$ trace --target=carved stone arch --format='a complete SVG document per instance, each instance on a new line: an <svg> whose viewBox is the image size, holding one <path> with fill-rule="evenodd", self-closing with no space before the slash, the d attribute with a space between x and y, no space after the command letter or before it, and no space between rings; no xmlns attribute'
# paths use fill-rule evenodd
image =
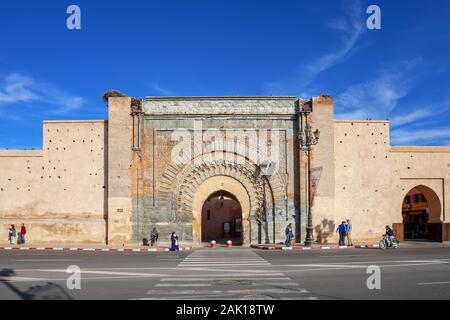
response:
<svg viewBox="0 0 450 320"><path fill-rule="evenodd" d="M222 162L214 162L212 163L204 163L198 166L191 167L191 166L185 168L186 170L176 188L177 200L177 214L182 215L189 214L192 210L192 199L198 187L206 180L215 176L221 176L232 177L241 183L247 191L249 195L251 206L251 210L250 215L256 215L262 211L263 199L263 192L262 181L253 175L254 170L250 167L232 163Z"/></svg>
<svg viewBox="0 0 450 320"><path fill-rule="evenodd" d="M160 185L158 191L158 206L172 215L175 221L181 221L188 222L192 216L192 202L197 189L203 182L212 177L217 176L232 177L241 183L249 195L250 207L251 209L247 217L260 222L263 213L265 212L269 215L275 214L280 214L285 211L286 205L285 201L286 195L286 190L282 174L276 172L270 176L265 177L259 176L259 166L249 159L238 153L233 153L232 157L224 150L216 150L216 152L223 152L224 159L220 161L203 162L206 154L199 155L195 158L185 161L184 165L175 163L171 164L165 172L160 181ZM264 203L267 207L264 211Z"/></svg>
<svg viewBox="0 0 450 320"><path fill-rule="evenodd" d="M159 192L163 194L169 194L173 186L173 182L181 171L187 166L194 164L196 160L202 157L211 157L213 152L224 152L224 161L233 158L237 159L234 162L244 161L252 164L256 163L257 159L253 159L248 156L258 154L258 149L254 147L248 147L238 141L236 149L237 150L231 149L231 145L227 143L219 144L220 143L209 144L206 150L202 150L201 147L196 144L194 146L193 154L189 155L185 153L182 158L177 161L173 161L163 174L160 180ZM246 154L247 148L249 154Z"/></svg>

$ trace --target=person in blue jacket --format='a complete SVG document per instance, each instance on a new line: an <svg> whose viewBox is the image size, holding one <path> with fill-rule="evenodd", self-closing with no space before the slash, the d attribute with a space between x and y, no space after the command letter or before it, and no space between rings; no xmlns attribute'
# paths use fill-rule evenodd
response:
<svg viewBox="0 0 450 320"><path fill-rule="evenodd" d="M347 232L347 227L345 221L342 221L342 222L338 227L336 231L339 235L339 244L340 246L344 246L345 244L345 236Z"/></svg>
<svg viewBox="0 0 450 320"><path fill-rule="evenodd" d="M289 223L285 231L286 236L285 245L286 247L290 247L293 237L292 223Z"/></svg>
<svg viewBox="0 0 450 320"><path fill-rule="evenodd" d="M350 220L348 218L346 221L346 236L348 244L348 246L353 246L352 237L351 239L352 228L352 224Z"/></svg>

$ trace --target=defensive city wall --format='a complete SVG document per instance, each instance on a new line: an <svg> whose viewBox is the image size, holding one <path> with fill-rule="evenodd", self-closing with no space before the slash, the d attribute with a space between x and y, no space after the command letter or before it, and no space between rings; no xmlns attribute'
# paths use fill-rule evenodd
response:
<svg viewBox="0 0 450 320"><path fill-rule="evenodd" d="M450 147L394 147L390 145L389 121L352 121L334 120L333 99L329 96L316 97L309 100L300 100L294 97L154 97L135 99L119 94L108 96L108 121L43 121L43 150L0 150L0 232L6 242L8 225L25 223L28 228L28 241L38 243L97 243L124 244L137 243L149 235L151 227L156 226L160 231L162 239L166 239L171 231L176 230L184 243L200 243L202 238L202 206L213 192L224 192L238 202L242 210L242 244L283 241L285 225L291 221L300 240L304 240L308 206L306 153L300 150L298 136L307 123L321 132L318 145L312 148L311 156L312 214L315 239L323 243L336 241L335 230L343 219L352 219L354 241L378 240L387 224L393 225L399 237L403 236L402 205L404 197L414 187L424 194L429 206L429 237L437 241L448 241L450 226ZM248 156L253 144L247 139L240 148L232 143L204 143L208 129L230 134L239 130L256 131L256 146L266 148L272 159L275 153L277 170L273 175L261 175L262 163ZM187 162L173 162L173 155L178 141L173 140L174 133L181 129L193 134L192 146L195 151L195 131L200 123L200 145L210 147L188 155L181 153ZM195 161L207 154L212 157L207 162ZM260 132L272 132L265 138ZM226 158L215 158L219 152Z"/></svg>

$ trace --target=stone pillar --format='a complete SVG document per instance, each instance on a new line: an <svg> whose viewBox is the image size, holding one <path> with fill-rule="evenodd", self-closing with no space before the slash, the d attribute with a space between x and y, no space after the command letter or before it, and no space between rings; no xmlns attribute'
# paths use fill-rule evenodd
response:
<svg viewBox="0 0 450 320"><path fill-rule="evenodd" d="M132 234L132 226L131 222L132 210L132 182L130 168L132 160L133 122L131 114L131 97L108 97L108 161L108 238L110 244L125 244L130 242Z"/></svg>
<svg viewBox="0 0 450 320"><path fill-rule="evenodd" d="M334 207L335 189L335 170L334 137L334 107L333 98L329 96L321 96L312 98L312 112L309 116L308 120L313 130L320 129L320 139L317 145L312 147L311 156L311 168L312 210L314 239L317 240L317 233L320 232L321 222L325 219L329 221L333 219L337 227L340 217L335 217Z"/></svg>

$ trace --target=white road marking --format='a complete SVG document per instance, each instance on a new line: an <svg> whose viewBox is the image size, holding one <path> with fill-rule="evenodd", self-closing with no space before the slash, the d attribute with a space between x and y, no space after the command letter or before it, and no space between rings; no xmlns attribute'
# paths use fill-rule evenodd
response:
<svg viewBox="0 0 450 320"><path fill-rule="evenodd" d="M445 281L447 282L436 282L420 283L416 284L422 286L427 285L437 285L446 284L450 284L450 281Z"/></svg>
<svg viewBox="0 0 450 320"><path fill-rule="evenodd" d="M198 251L191 254L179 263L177 269L185 272L172 277L161 278L159 283L155 284L153 289L146 293L152 297L139 298L143 300L176 299L221 299L225 298L236 299L250 299L249 295L257 297L266 294L269 299L271 295L276 295L275 299L282 299L291 297L302 298L308 291L281 272L267 269L272 264L252 251ZM200 289L205 286L205 290Z"/></svg>
<svg viewBox="0 0 450 320"><path fill-rule="evenodd" d="M205 283L199 284L195 284L189 283L191 284L156 284L155 287L207 287L211 286L211 284Z"/></svg>
<svg viewBox="0 0 450 320"><path fill-rule="evenodd" d="M226 273L221 275L228 277L226 278L234 278L251 277L272 276L285 276L285 274L283 273L273 273L255 274L250 270L245 270L246 274L230 274ZM218 273L214 274L201 274L202 279L203 278L213 278L220 277L221 273ZM200 275L198 274L188 274L183 276L183 277L187 278L192 277L197 277ZM241 272L245 272L243 271L241 270Z"/></svg>
<svg viewBox="0 0 450 320"><path fill-rule="evenodd" d="M182 263L178 266L183 267L198 267L202 266L215 268L213 267L221 267L228 266L226 267L233 266L271 266L271 264L269 263L217 263L211 262L211 264L186 264Z"/></svg>
<svg viewBox="0 0 450 320"><path fill-rule="evenodd" d="M352 254L354 255L321 255L320 257L326 258L337 257L343 258L344 257L357 257L355 256L359 257L364 256L362 257L371 256L378 256L380 255L372 254L362 255L358 255Z"/></svg>
<svg viewBox="0 0 450 320"><path fill-rule="evenodd" d="M36 278L24 277L14 276L8 277L0 276L0 282L12 282L31 281L47 281L50 279L42 278Z"/></svg>
<svg viewBox="0 0 450 320"><path fill-rule="evenodd" d="M262 289L256 288L258 289L251 289L229 290L175 290L163 293L174 295L178 295L201 294L261 294L265 293L265 294L269 293L276 294L299 294L310 293L305 289L300 289L296 290L292 289ZM159 290L149 290L146 295L161 295L163 292Z"/></svg>
<svg viewBox="0 0 450 320"><path fill-rule="evenodd" d="M268 283L264 283L264 285L279 286L299 286L299 284L295 282L266 282ZM254 283L251 285L259 285L255 283Z"/></svg>
<svg viewBox="0 0 450 320"><path fill-rule="evenodd" d="M205 281L205 282L209 281L222 280L238 280L242 278L243 279L253 281L258 281L277 280L281 281L286 280L291 280L291 278L287 277L274 277L252 278L250 279L245 275L242 276L237 278L238 279L231 278L228 276L217 276L213 278L208 279L206 278L195 278L191 277L181 278L163 278L159 281L164 282L172 282L170 281L177 282L199 281Z"/></svg>
<svg viewBox="0 0 450 320"><path fill-rule="evenodd" d="M78 262L83 260L67 259L22 259L20 260L12 260L10 261L19 262Z"/></svg>
<svg viewBox="0 0 450 320"><path fill-rule="evenodd" d="M97 270L99 271L93 271L81 269L81 274L93 274L114 275L130 276L151 277L166 277L169 275L165 274L142 273L123 272L103 271ZM35 271L46 272L54 272L65 273L68 271L65 269L40 269Z"/></svg>
<svg viewBox="0 0 450 320"><path fill-rule="evenodd" d="M212 259L217 260L231 260L229 259L233 257L213 257L215 256L208 257L204 256L206 257L188 257L184 259L185 261L204 260L208 260ZM243 259L248 260L253 260L262 261L266 261L266 260L260 257L246 257Z"/></svg>
<svg viewBox="0 0 450 320"><path fill-rule="evenodd" d="M309 265L316 268L308 269L304 269L284 270L284 272L295 272L316 271L333 270L356 269L364 269L373 264L368 263L367 265L326 265L328 264L320 265ZM432 262L426 262L424 263L414 263L406 264L388 265L384 265L376 264L381 268L405 267L419 266L430 265L440 265L446 263ZM284 265L284 267L307 267L308 265L288 265Z"/></svg>

